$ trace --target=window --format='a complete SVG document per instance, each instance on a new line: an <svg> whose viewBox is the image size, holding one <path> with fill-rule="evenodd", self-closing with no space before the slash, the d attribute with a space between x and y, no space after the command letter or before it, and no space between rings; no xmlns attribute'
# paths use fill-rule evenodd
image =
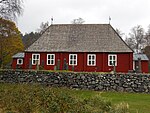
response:
<svg viewBox="0 0 150 113"><path fill-rule="evenodd" d="M17 59L17 65L22 65L23 63L23 59Z"/></svg>
<svg viewBox="0 0 150 113"><path fill-rule="evenodd" d="M77 54L70 54L69 57L69 65L77 65Z"/></svg>
<svg viewBox="0 0 150 113"><path fill-rule="evenodd" d="M96 64L96 55L94 54L88 54L88 58L87 63L88 66L95 66Z"/></svg>
<svg viewBox="0 0 150 113"><path fill-rule="evenodd" d="M108 66L115 66L113 65L117 66L117 55L111 54L112 55L108 55Z"/></svg>
<svg viewBox="0 0 150 113"><path fill-rule="evenodd" d="M38 63L39 66L40 62L40 54L32 54L32 65L36 65Z"/></svg>
<svg viewBox="0 0 150 113"><path fill-rule="evenodd" d="M55 65L55 54L47 54L47 65Z"/></svg>

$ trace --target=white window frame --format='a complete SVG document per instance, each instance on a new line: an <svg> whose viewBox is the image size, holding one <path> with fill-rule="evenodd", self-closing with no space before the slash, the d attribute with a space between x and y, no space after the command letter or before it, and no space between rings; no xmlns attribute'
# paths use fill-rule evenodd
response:
<svg viewBox="0 0 150 113"><path fill-rule="evenodd" d="M114 66L113 64L111 65L110 62L114 62L115 60L115 66L118 66L117 65L117 55L115 54L109 54L108 57L108 66ZM115 58L114 60L113 58L114 56ZM111 60L110 57L112 57L112 58Z"/></svg>
<svg viewBox="0 0 150 113"><path fill-rule="evenodd" d="M23 59L19 58L17 60L17 65L22 65L23 63ZM21 63L18 62L21 61Z"/></svg>
<svg viewBox="0 0 150 113"><path fill-rule="evenodd" d="M90 66L96 66L96 54L88 54L87 57L87 65ZM92 59L93 55L94 57L94 59ZM88 63L91 61L91 64ZM94 64L92 63L94 60ZM91 59L89 59L90 57L91 56Z"/></svg>
<svg viewBox="0 0 150 113"><path fill-rule="evenodd" d="M47 65L51 65L55 65L55 54L47 54ZM50 56L50 59L48 59L48 56ZM51 56L53 56L53 59L51 59ZM52 64L51 62L52 60L53 62ZM50 64L49 63L48 61L50 61Z"/></svg>
<svg viewBox="0 0 150 113"><path fill-rule="evenodd" d="M69 54L69 65L75 65L76 67L77 63L77 54ZM71 56L74 56L72 57L76 56L76 59L71 59ZM75 63L76 64L71 64L71 61L74 63L75 60Z"/></svg>
<svg viewBox="0 0 150 113"><path fill-rule="evenodd" d="M34 60L38 60L38 65L40 65L40 55L41 54L32 54L32 61L32 65L36 65L36 61L35 63L33 62ZM39 56L39 59L35 58L37 59L33 59L34 57L34 55L38 56L37 55Z"/></svg>

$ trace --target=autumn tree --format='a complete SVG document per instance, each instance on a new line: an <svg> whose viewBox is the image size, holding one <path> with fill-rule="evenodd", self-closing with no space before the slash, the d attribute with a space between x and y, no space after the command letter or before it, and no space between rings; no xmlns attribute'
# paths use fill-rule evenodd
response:
<svg viewBox="0 0 150 113"><path fill-rule="evenodd" d="M143 48L145 43L144 32L144 28L143 30L142 26L138 25L132 28L130 34L129 32L129 37L125 39L127 40L125 40L128 45L134 50L135 50L136 53L142 52L141 51Z"/></svg>
<svg viewBox="0 0 150 113"><path fill-rule="evenodd" d="M79 17L78 19L72 19L74 20L70 22L73 24L83 24L85 22L84 19L83 19Z"/></svg>
<svg viewBox="0 0 150 113"><path fill-rule="evenodd" d="M7 20L0 18L0 66L1 68L5 67L5 65L11 61L11 59L12 55L13 55L18 52L23 51L24 48L21 37L20 32L16 26L15 23L9 20Z"/></svg>
<svg viewBox="0 0 150 113"><path fill-rule="evenodd" d="M18 17L16 16L20 16L22 14L23 10L23 0L0 0L0 17L5 19L14 20Z"/></svg>

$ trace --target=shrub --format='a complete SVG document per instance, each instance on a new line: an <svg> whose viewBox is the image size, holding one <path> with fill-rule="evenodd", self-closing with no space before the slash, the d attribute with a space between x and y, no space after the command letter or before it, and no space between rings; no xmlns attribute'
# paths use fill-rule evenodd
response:
<svg viewBox="0 0 150 113"><path fill-rule="evenodd" d="M118 105L113 106L110 101L103 98L99 95L93 97L87 98L80 98L70 92L72 91L67 89L67 90L59 88L52 88L44 86L27 84L0 84L0 112L7 113L56 113L128 113L128 105L124 103L122 103Z"/></svg>

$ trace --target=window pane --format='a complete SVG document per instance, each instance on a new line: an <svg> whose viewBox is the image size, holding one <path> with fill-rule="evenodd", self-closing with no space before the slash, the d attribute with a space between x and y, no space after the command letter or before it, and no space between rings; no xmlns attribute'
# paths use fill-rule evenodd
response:
<svg viewBox="0 0 150 113"><path fill-rule="evenodd" d="M115 65L115 61L113 61L113 67Z"/></svg>
<svg viewBox="0 0 150 113"><path fill-rule="evenodd" d="M94 65L94 63L96 62L92 61L92 65Z"/></svg>
<svg viewBox="0 0 150 113"><path fill-rule="evenodd" d="M48 64L50 64L50 60L48 60Z"/></svg>
<svg viewBox="0 0 150 113"><path fill-rule="evenodd" d="M54 55L51 55L51 59L54 59Z"/></svg>
<svg viewBox="0 0 150 113"><path fill-rule="evenodd" d="M32 54L32 64L35 65L38 63L39 65L40 63L40 55L38 54Z"/></svg>
<svg viewBox="0 0 150 113"><path fill-rule="evenodd" d="M50 55L48 55L48 59L50 59Z"/></svg>
<svg viewBox="0 0 150 113"><path fill-rule="evenodd" d="M23 63L23 59L17 59L17 64L22 64Z"/></svg>
<svg viewBox="0 0 150 113"><path fill-rule="evenodd" d="M91 55L89 55L89 61L91 59Z"/></svg>
<svg viewBox="0 0 150 113"><path fill-rule="evenodd" d="M52 55L49 55L49 59L51 59Z"/></svg>
<svg viewBox="0 0 150 113"><path fill-rule="evenodd" d="M95 58L94 54L92 57L93 61Z"/></svg>
<svg viewBox="0 0 150 113"><path fill-rule="evenodd" d="M112 65L112 61L109 61L109 65Z"/></svg>
<svg viewBox="0 0 150 113"><path fill-rule="evenodd" d="M51 60L51 64L54 64L54 62L55 61Z"/></svg>
<svg viewBox="0 0 150 113"><path fill-rule="evenodd" d="M21 64L21 60L19 59L18 63L19 61L19 64Z"/></svg>
<svg viewBox="0 0 150 113"><path fill-rule="evenodd" d="M72 60L70 60L70 64L72 64Z"/></svg>
<svg viewBox="0 0 150 113"><path fill-rule="evenodd" d="M33 60L33 64L35 64L35 60Z"/></svg>
<svg viewBox="0 0 150 113"><path fill-rule="evenodd" d="M48 54L47 57L47 64L50 65L54 65L54 62L55 58L54 60L55 56L54 54Z"/></svg>
<svg viewBox="0 0 150 113"><path fill-rule="evenodd" d="M49 59L51 59L51 55L49 55Z"/></svg>
<svg viewBox="0 0 150 113"><path fill-rule="evenodd" d="M109 55L108 61L108 65L111 66L113 66L117 64L117 55L113 54L111 55Z"/></svg>
<svg viewBox="0 0 150 113"><path fill-rule="evenodd" d="M117 59L115 58L117 57L113 56L113 60Z"/></svg>
<svg viewBox="0 0 150 113"><path fill-rule="evenodd" d="M91 61L89 61L89 65L91 65Z"/></svg>
<svg viewBox="0 0 150 113"><path fill-rule="evenodd" d="M33 59L37 58L35 57L37 56L33 55Z"/></svg>
<svg viewBox="0 0 150 113"><path fill-rule="evenodd" d="M69 57L69 65L76 65L77 61L77 54L70 54Z"/></svg>
<svg viewBox="0 0 150 113"><path fill-rule="evenodd" d="M108 56L110 57L110 60L112 60L112 56Z"/></svg>

